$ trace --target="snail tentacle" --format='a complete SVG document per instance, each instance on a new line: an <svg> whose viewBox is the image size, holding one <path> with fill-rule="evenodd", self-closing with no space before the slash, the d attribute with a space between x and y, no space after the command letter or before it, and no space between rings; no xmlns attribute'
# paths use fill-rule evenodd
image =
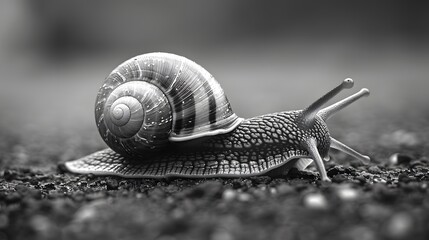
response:
<svg viewBox="0 0 429 240"><path fill-rule="evenodd" d="M309 138L304 142L310 154L311 158L312 159L313 159L320 174L321 179L324 181L331 181L328 177L326 172L325 167L323 163L322 157L321 157L317 147L317 140L313 138Z"/></svg>
<svg viewBox="0 0 429 240"><path fill-rule="evenodd" d="M355 150L349 147L343 143L331 137L331 148L333 148L343 152L359 160L363 163L366 163L370 161L370 157L365 155L361 154Z"/></svg>

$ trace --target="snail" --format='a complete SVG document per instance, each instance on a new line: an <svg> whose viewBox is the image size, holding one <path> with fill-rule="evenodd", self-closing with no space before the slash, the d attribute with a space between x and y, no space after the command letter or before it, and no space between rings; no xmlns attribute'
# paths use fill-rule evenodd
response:
<svg viewBox="0 0 429 240"><path fill-rule="evenodd" d="M369 90L364 88L358 92L325 108L322 106L344 89L351 88L354 84L352 79L348 78L308 107L302 110L286 111L245 119L238 117L233 111L221 87L211 74L198 64L184 57L167 53L148 53L127 60L111 72L100 89L96 98L95 111L96 122L100 135L110 148L102 150L76 160L66 162L61 165L72 173L103 175L114 175L129 178L156 178L179 177L199 178L220 177L245 177L259 175L278 175L286 172L293 167L303 170L314 161L322 181L329 181L324 165L323 160L329 160L329 149L334 148L362 161L369 161L369 157L361 154L337 140L331 137L325 121L338 111L364 96L369 96Z"/></svg>

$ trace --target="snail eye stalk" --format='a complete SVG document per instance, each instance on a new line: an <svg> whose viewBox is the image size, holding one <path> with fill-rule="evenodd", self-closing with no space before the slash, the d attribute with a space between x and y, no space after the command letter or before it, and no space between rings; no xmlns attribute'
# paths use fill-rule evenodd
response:
<svg viewBox="0 0 429 240"><path fill-rule="evenodd" d="M325 108L319 111L317 114L319 116L325 121L327 120L335 114L352 103L363 97L368 96L369 96L370 93L368 89L364 88L358 92L344 99Z"/></svg>
<svg viewBox="0 0 429 240"><path fill-rule="evenodd" d="M325 104L331 99L341 92L342 90L352 88L354 84L353 80L351 78L347 78L339 85L330 91L313 103L310 106L303 110L303 112L302 119L305 126L310 127L311 127L315 120L315 117L317 113L321 110L324 104Z"/></svg>

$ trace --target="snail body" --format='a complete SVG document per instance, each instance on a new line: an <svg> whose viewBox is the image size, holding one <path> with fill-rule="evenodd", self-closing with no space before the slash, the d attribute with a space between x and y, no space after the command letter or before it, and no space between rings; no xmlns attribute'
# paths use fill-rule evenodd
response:
<svg viewBox="0 0 429 240"><path fill-rule="evenodd" d="M64 163L64 167L71 172L139 178L188 177L242 177L283 172L293 167L304 169L314 160L322 180L329 181L322 160L329 158L329 148L335 148L361 160L370 160L367 156L362 155L331 137L325 121L336 112L360 98L368 95L369 91L365 89L343 100L323 109L322 105L342 90L353 86L352 79L346 79L338 86L304 110L279 112L246 119L239 118L233 111L224 92L214 77L203 68L187 58L167 53L149 53L132 58L118 66L106 79L97 96L95 111L96 121L101 136L110 148L105 149L82 158Z"/></svg>

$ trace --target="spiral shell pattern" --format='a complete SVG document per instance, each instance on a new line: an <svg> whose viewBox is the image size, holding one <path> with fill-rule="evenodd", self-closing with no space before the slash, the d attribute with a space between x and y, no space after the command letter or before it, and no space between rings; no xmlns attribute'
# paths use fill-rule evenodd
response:
<svg viewBox="0 0 429 240"><path fill-rule="evenodd" d="M242 121L232 110L228 100L219 84L210 73L194 62L186 58L177 55L165 53L150 53L131 58L115 68L106 79L98 94L96 101L95 113L97 125L100 133L105 142L116 152L132 155L143 154L148 150L159 149L170 141L184 141L206 136L215 135L230 132Z"/></svg>

